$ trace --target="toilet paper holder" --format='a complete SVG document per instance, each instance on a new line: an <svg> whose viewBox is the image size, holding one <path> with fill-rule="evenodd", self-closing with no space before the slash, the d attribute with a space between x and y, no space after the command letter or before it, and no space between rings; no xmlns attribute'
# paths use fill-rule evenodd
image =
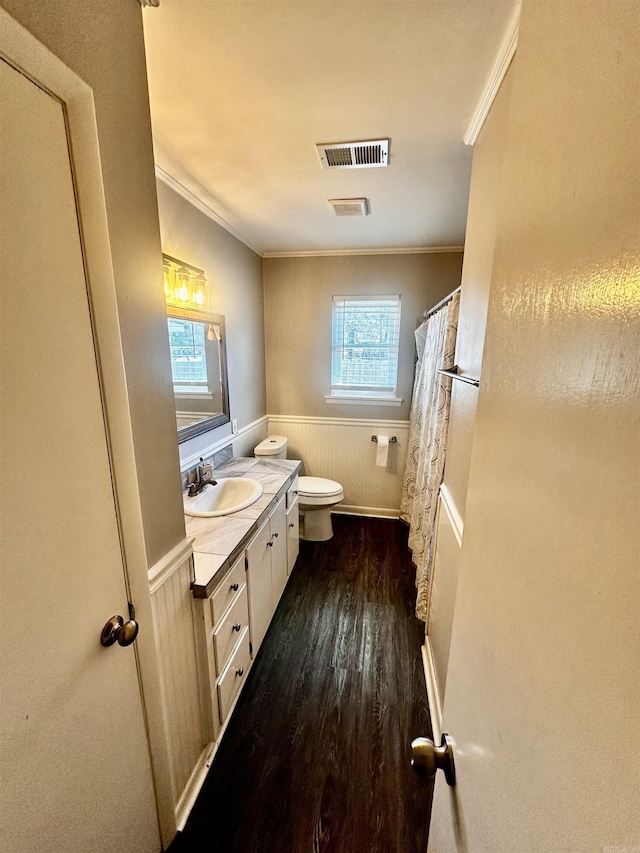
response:
<svg viewBox="0 0 640 853"><path fill-rule="evenodd" d="M397 437L395 436L391 436L393 437L389 437L389 442L390 444L397 443ZM378 436L376 435L372 435L371 437L371 441L377 443L378 441Z"/></svg>

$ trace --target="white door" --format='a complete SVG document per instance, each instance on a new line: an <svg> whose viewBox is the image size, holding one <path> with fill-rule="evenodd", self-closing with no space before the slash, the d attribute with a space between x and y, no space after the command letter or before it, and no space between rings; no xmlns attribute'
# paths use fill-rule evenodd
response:
<svg viewBox="0 0 640 853"><path fill-rule="evenodd" d="M101 397L63 109L62 104L4 62L0 60L1 282L0 376L1 402L0 437L1 630L0 849L14 853L154 852L160 848L149 757L133 646L102 648L99 637L104 623L116 613L127 619L127 596Z"/></svg>
<svg viewBox="0 0 640 853"><path fill-rule="evenodd" d="M466 515L443 713L443 729L454 738L457 784L453 789L437 778L429 844L430 853L631 853L640 849L640 596L638 501L640 489L638 251L640 195L637 4L617 4L614 16L609 3L525 3L514 66L484 358L466 506Z"/></svg>

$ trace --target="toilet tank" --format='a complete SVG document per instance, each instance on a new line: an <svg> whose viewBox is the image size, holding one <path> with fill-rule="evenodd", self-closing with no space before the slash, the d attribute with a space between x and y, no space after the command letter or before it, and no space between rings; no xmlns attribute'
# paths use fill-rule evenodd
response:
<svg viewBox="0 0 640 853"><path fill-rule="evenodd" d="M254 454L256 457L287 458L287 448L288 440L286 436L270 435L254 448Z"/></svg>

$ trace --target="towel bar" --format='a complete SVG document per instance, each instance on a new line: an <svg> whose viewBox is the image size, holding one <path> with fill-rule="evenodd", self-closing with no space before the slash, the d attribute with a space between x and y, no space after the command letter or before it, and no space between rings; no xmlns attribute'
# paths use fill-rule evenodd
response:
<svg viewBox="0 0 640 853"><path fill-rule="evenodd" d="M389 438L389 442L390 444L397 443L397 436L393 436ZM372 435L371 437L371 441L377 443L378 441L378 436L376 435Z"/></svg>
<svg viewBox="0 0 640 853"><path fill-rule="evenodd" d="M479 379L475 379L471 377L457 373L459 369L455 364L454 367L450 369L438 369L437 372L442 375L470 384L476 387L479 387Z"/></svg>

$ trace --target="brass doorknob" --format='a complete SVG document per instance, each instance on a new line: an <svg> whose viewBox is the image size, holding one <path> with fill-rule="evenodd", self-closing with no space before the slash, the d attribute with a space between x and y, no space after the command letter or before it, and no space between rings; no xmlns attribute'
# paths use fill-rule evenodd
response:
<svg viewBox="0 0 640 853"><path fill-rule="evenodd" d="M100 640L102 645L107 647L112 645L117 642L121 646L128 646L132 644L138 635L139 629L139 624L133 619L129 619L126 623L121 615L115 615L105 625L102 631Z"/></svg>
<svg viewBox="0 0 640 853"><path fill-rule="evenodd" d="M449 734L443 733L440 746L436 746L433 740L421 737L413 740L411 745L412 753L411 765L416 772L426 778L433 779L438 769L442 769L448 785L455 786L456 780L453 746Z"/></svg>

